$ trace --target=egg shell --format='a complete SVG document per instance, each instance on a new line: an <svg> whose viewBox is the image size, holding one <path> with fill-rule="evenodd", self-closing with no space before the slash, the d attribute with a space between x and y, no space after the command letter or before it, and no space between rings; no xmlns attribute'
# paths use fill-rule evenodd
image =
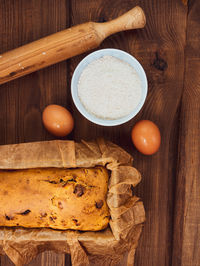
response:
<svg viewBox="0 0 200 266"><path fill-rule="evenodd" d="M59 105L58 105L52 104L54 105L48 105L44 110L42 116L43 123L46 129L52 134L59 137L63 137L69 134L73 129L74 125L74 121L72 116L70 112L65 108Z"/></svg>
<svg viewBox="0 0 200 266"><path fill-rule="evenodd" d="M161 142L161 137L159 129L152 121L146 120L142 120L138 122L137 122L133 128L132 131L131 135L133 144L134 144L137 149L137 150L146 155L151 155L157 152L160 146Z"/></svg>

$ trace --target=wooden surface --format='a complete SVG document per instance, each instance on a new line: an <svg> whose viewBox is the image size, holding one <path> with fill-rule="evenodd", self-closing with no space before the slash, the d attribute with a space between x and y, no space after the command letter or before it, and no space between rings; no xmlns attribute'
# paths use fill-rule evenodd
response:
<svg viewBox="0 0 200 266"><path fill-rule="evenodd" d="M148 77L149 89L147 100L141 112L129 122L121 126L110 128L106 128L92 124L79 114L72 102L70 91L70 80L75 67L86 54L74 58L34 73L22 78L0 86L0 144L6 144L42 140L54 138L43 129L41 118L41 112L47 104L54 103L66 106L72 113L75 119L75 129L67 138L77 140L95 138L99 136L103 136L120 145L134 156L134 165L142 172L143 180L135 191L143 200L145 206L147 219L145 225L136 254L135 266L172 266L200 266L200 260L200 150L200 54L199 50L200 36L200 2L196 0L142 0L112 0L108 1L92 0L0 0L0 53L76 24L86 22L90 20L103 22L118 16L138 4L145 10L147 17L147 24L145 29L119 33L110 37L102 43L101 48L119 48L132 54L140 61L144 68ZM160 128L162 136L162 143L160 151L154 156L143 156L136 151L131 142L130 134L132 126L140 119L149 119L157 123ZM46 252L41 254L28 265L35 266L54 266L70 265L68 255ZM6 256L2 256L0 266L13 265Z"/></svg>

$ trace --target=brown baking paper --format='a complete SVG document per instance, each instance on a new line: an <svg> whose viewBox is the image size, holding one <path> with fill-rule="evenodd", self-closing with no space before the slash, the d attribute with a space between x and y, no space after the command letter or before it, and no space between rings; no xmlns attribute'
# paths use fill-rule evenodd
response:
<svg viewBox="0 0 200 266"><path fill-rule="evenodd" d="M141 181L141 175L136 169L132 167L133 158L125 151L113 143L101 139L96 141L76 143L73 141L60 141L60 140L0 146L0 169L21 169L43 167L75 168L78 167L93 167L97 165L103 165L111 172L108 186L107 203L110 211L111 217L108 228L102 231L96 232L84 232L68 230L63 231L44 228L40 229L16 228L0 227L0 254L6 254L18 266L23 265L30 262L37 254L46 250L53 250L57 252L71 253L72 266L99 265L97 266L115 265L121 261L125 252L128 252L127 265L133 265L135 252L142 229L145 218L145 213L143 205L139 198L134 195L133 188Z"/></svg>

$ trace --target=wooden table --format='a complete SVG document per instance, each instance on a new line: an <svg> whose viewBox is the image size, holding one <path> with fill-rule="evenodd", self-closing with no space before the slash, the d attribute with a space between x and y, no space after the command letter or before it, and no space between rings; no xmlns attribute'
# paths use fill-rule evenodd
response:
<svg viewBox="0 0 200 266"><path fill-rule="evenodd" d="M89 139L103 136L120 145L134 156L134 165L142 172L143 180L135 191L143 200L145 206L147 219L137 251L135 266L150 266L196 266L200 264L200 144L200 2L196 0L192 1L182 0L112 0L106 1L96 0L0 0L0 53L4 52L39 38L77 24L91 20L103 22L113 18L128 10L137 4L141 5L147 16L147 25L144 29L116 34L103 42L100 48L119 48L132 54L141 62L147 74L149 86L149 91L147 100L141 112L129 122L121 126L110 128L97 126L84 119L73 105L70 92L70 80L75 67L86 54L71 59L6 84L0 86L0 144L6 144L54 139L44 130L41 119L41 113L46 105L54 103L66 106L73 114L75 121L75 130L67 137L77 141L81 139ZM162 135L162 144L159 152L153 156L144 156L138 153L133 147L130 136L132 126L140 119L149 119L158 124ZM29 266L43 265L56 266L70 265L69 255L46 252L37 257ZM2 256L0 266L13 265L6 256Z"/></svg>

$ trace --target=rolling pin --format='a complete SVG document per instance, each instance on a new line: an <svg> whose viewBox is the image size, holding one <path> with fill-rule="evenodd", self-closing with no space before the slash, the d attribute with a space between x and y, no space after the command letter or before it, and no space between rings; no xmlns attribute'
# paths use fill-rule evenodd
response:
<svg viewBox="0 0 200 266"><path fill-rule="evenodd" d="M90 22L75 26L48 36L10 51L7 52L0 55L0 84L2 84L28 74L61 61L65 60L74 56L95 48L99 46L102 41L107 37L115 33L122 31L145 27L146 19L143 11L138 5L128 12L117 18L108 22L100 23Z"/></svg>

